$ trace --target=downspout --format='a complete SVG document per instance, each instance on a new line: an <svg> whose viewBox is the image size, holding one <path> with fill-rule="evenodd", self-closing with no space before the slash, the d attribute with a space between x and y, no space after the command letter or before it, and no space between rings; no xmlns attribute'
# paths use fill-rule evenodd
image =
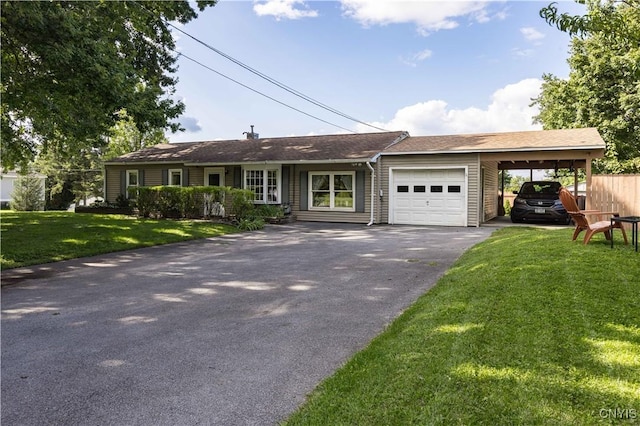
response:
<svg viewBox="0 0 640 426"><path fill-rule="evenodd" d="M375 171L373 167L371 165L369 161L367 161L366 164L369 169L370 169L371 173L371 205L370 210L371 210L369 223L367 223L367 227L373 225L374 221L374 213L375 191Z"/></svg>

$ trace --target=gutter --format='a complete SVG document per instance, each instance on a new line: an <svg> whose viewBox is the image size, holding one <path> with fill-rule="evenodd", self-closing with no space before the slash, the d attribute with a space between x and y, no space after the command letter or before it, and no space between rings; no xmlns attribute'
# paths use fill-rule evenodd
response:
<svg viewBox="0 0 640 426"><path fill-rule="evenodd" d="M375 191L375 171L373 167L371 165L369 161L367 161L366 164L369 169L370 169L371 173L371 205L370 210L371 210L369 223L367 223L367 227L373 225L374 221L374 213Z"/></svg>

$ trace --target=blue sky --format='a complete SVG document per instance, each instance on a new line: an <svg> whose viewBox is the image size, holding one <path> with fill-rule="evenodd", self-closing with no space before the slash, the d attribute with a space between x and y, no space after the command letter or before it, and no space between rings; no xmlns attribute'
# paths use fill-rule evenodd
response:
<svg viewBox="0 0 640 426"><path fill-rule="evenodd" d="M551 73L563 78L568 75L569 37L546 23L537 13L550 1L379 1L364 0L318 1L285 0L249 1L221 0L216 6L201 13L197 19L179 28L190 35L301 93L356 119L386 130L407 130L412 136L540 129L530 119L537 111L529 106L531 98L539 94L542 74ZM264 97L182 57L179 58L178 84L175 96L185 102L186 110L181 120L187 132L167 135L172 142L243 138L250 125L263 137L295 136L373 131L378 130L334 114L305 101L263 80L183 34L175 31L179 51L213 69L285 104L326 121L319 121ZM581 5L564 1L559 6L562 11L581 12Z"/></svg>

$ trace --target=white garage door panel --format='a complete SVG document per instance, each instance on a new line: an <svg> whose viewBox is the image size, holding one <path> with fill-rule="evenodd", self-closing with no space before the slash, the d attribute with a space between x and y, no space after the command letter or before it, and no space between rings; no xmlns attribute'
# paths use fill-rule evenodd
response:
<svg viewBox="0 0 640 426"><path fill-rule="evenodd" d="M392 176L392 200L390 216L395 224L432 225L466 226L466 178L464 169L413 169L409 170L394 170Z"/></svg>

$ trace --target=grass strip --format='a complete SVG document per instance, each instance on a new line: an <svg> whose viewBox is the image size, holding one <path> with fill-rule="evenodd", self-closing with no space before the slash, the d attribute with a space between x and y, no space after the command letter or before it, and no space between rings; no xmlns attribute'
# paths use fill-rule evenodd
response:
<svg viewBox="0 0 640 426"><path fill-rule="evenodd" d="M0 265L2 269L14 268L112 252L216 236L237 231L233 226L205 221L137 219L133 217L120 215L80 214L69 212L9 212L5 211L0 213L1 252Z"/></svg>
<svg viewBox="0 0 640 426"><path fill-rule="evenodd" d="M406 311L366 348L357 354L331 377L322 382L299 410L288 419L287 425L349 424L384 425L416 424L425 425L583 424L640 423L640 254L621 244L619 232L614 249L602 238L594 238L588 246L570 240L572 229L551 230L515 227L496 231L491 238L467 251L435 286Z"/></svg>

